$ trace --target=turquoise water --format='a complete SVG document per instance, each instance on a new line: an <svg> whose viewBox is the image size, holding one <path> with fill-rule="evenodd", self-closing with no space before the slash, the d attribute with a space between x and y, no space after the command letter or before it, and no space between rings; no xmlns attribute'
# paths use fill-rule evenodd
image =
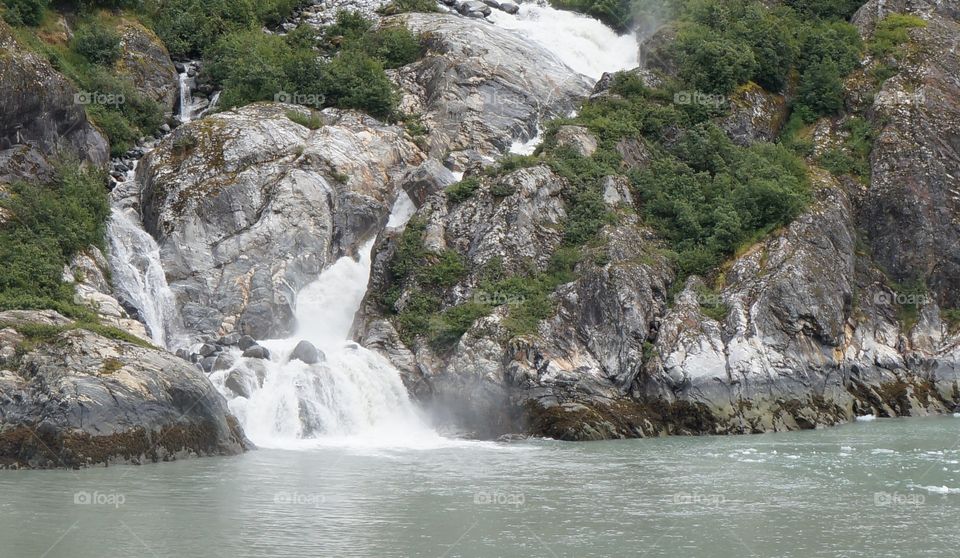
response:
<svg viewBox="0 0 960 558"><path fill-rule="evenodd" d="M506 556L786 557L839 556L960 556L960 418L865 421L827 430L738 437L677 438L589 443L538 441L507 444L456 442L427 449L321 448L301 451L259 450L242 456L73 471L0 471L0 557L123 557L424 556L473 557Z"/></svg>

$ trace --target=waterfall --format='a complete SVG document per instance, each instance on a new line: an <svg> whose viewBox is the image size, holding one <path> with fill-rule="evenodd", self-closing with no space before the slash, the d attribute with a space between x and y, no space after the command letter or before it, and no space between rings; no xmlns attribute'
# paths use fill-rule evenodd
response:
<svg viewBox="0 0 960 558"><path fill-rule="evenodd" d="M178 337L181 331L175 297L167 283L160 259L159 248L154 239L142 227L139 216L132 208L122 209L113 207L107 229L110 249L109 257L114 287L119 299L136 308L138 317L146 326L155 344L162 347L175 348L179 343Z"/></svg>
<svg viewBox="0 0 960 558"><path fill-rule="evenodd" d="M620 35L596 19L569 11L555 9L551 7L525 3L520 6L520 10L515 16L495 9L488 18L499 26L511 30L528 40L538 44L551 52L572 69L595 80L599 79L603 73L637 68L639 49L636 34Z"/></svg>
<svg viewBox="0 0 960 558"><path fill-rule="evenodd" d="M181 122L189 122L192 115L191 81L194 79L189 76L187 66L183 71L179 73L178 87L179 93L179 101L177 118Z"/></svg>
<svg viewBox="0 0 960 558"><path fill-rule="evenodd" d="M260 344L270 350L270 360L241 359L229 370L214 372L210 378L229 401L230 409L238 418L250 440L264 447L300 448L326 444L372 446L434 447L445 440L426 426L408 395L399 373L385 358L349 340L348 333L366 291L370 270L373 239L361 246L358 259L343 256L298 294L296 308L298 328L294 335L286 339L264 340ZM326 357L313 365L289 357L300 340L307 340L322 351ZM401 194L394 205L388 227L401 228L413 213L413 205L408 196Z"/></svg>

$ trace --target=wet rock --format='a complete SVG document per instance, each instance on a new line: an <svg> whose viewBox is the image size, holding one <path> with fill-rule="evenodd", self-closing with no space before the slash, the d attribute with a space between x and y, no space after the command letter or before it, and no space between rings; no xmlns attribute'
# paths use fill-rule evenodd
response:
<svg viewBox="0 0 960 558"><path fill-rule="evenodd" d="M199 364L201 369L206 373L212 372L218 357L214 356L205 356L207 357L202 357Z"/></svg>
<svg viewBox="0 0 960 558"><path fill-rule="evenodd" d="M451 171L434 159L429 159L420 165L404 174L400 181L402 187L417 207L421 206L429 196L444 190L457 181Z"/></svg>
<svg viewBox="0 0 960 558"><path fill-rule="evenodd" d="M230 369L236 362L236 358L230 354L225 352L217 355L211 369L212 372Z"/></svg>
<svg viewBox="0 0 960 558"><path fill-rule="evenodd" d="M315 364L325 359L324 354L309 342L305 340L301 340L296 346L290 356L290 360L299 360L307 364Z"/></svg>
<svg viewBox="0 0 960 558"><path fill-rule="evenodd" d="M499 9L509 14L514 14L518 13L520 9L518 5L512 2L506 1L508 2L500 2Z"/></svg>
<svg viewBox="0 0 960 558"><path fill-rule="evenodd" d="M482 18L491 14L492 12L491 7L486 3L479 0L468 0L459 4L457 7L458 12L462 15L480 14Z"/></svg>
<svg viewBox="0 0 960 558"><path fill-rule="evenodd" d="M237 339L237 344L241 350L245 350L255 345L256 345L256 340L252 337L248 335L242 335Z"/></svg>
<svg viewBox="0 0 960 558"><path fill-rule="evenodd" d="M202 356L205 357L212 355L218 351L218 347L212 344L206 343L200 346L197 352Z"/></svg>
<svg viewBox="0 0 960 558"><path fill-rule="evenodd" d="M257 345L253 345L245 350L241 355L245 358L263 359L265 360L270 358L270 354L267 348Z"/></svg>
<svg viewBox="0 0 960 558"><path fill-rule="evenodd" d="M251 394L249 373L242 369L238 368L229 373L225 381L224 386L231 391L237 396L242 397L249 398Z"/></svg>
<svg viewBox="0 0 960 558"><path fill-rule="evenodd" d="M223 336L218 339L217 344L223 346L235 346L239 345L241 337L239 333L234 332L227 335ZM253 341L251 337L250 339L251 343Z"/></svg>

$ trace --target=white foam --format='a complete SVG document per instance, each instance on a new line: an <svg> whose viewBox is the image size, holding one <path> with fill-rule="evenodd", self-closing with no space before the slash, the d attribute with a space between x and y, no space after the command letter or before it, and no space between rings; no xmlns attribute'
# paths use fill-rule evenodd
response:
<svg viewBox="0 0 960 558"><path fill-rule="evenodd" d="M211 380L229 400L229 404L250 439L260 447L300 449L334 446L369 448L435 449L449 446L455 442L444 438L428 427L408 395L399 373L384 357L347 339L354 317L362 302L369 276L373 239L363 245L357 258L343 257L324 271L318 279L299 292L296 303L297 332L289 338L260 341L270 352L270 360L257 362L242 358L230 370L211 374ZM288 358L301 340L307 340L326 354L316 365ZM413 202L403 193L395 204L389 222L391 227L402 227L414 212ZM225 385L232 372L249 390L249 397L238 396Z"/></svg>
<svg viewBox="0 0 960 558"><path fill-rule="evenodd" d="M856 419L857 422L870 422L876 420L876 416L872 414L868 414L870 415L857 416Z"/></svg>
<svg viewBox="0 0 960 558"><path fill-rule="evenodd" d="M925 490L931 493L938 494L960 494L960 488L952 488L945 486L930 486L914 485L910 485L911 488L915 488Z"/></svg>
<svg viewBox="0 0 960 558"><path fill-rule="evenodd" d="M519 35L530 41L538 44L551 52L572 69L595 80L599 79L603 73L630 69L638 66L639 47L636 34L619 35L600 21L571 11L558 10L551 7L524 3L517 14L511 15L495 9L488 18L498 26L515 31Z"/></svg>

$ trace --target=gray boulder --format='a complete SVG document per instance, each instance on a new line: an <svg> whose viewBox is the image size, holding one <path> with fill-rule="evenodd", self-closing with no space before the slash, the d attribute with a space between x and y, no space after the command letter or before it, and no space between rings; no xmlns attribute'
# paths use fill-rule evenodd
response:
<svg viewBox="0 0 960 558"><path fill-rule="evenodd" d="M269 350L262 346L258 345L254 345L246 349L242 354L243 358L248 358L261 359L266 360L270 358L270 354Z"/></svg>
<svg viewBox="0 0 960 558"><path fill-rule="evenodd" d="M163 42L150 30L133 20L123 19L120 23L119 30L121 37L121 55L114 68L119 74L129 78L135 89L145 97L159 103L168 115L172 114L179 97L179 80L178 73Z"/></svg>
<svg viewBox="0 0 960 558"><path fill-rule="evenodd" d="M325 355L309 342L305 340L301 340L296 346L291 354L290 360L299 360L307 364L315 364L324 360L325 360Z"/></svg>
<svg viewBox="0 0 960 558"><path fill-rule="evenodd" d="M229 414L224 400L203 374L175 356L155 348L119 341L82 329L72 329L72 322L54 312L0 312L0 321L13 331L25 324L42 324L63 329L49 342L33 344L0 371L0 464L24 467L48 468L168 460L192 456L237 454L250 447L235 419ZM0 335L0 345L17 341L9 335Z"/></svg>
<svg viewBox="0 0 960 558"><path fill-rule="evenodd" d="M488 0L484 1L476 0L468 0L459 4L457 7L458 12L463 15L481 14L482 18L492 14L492 10L488 2L496 0Z"/></svg>

